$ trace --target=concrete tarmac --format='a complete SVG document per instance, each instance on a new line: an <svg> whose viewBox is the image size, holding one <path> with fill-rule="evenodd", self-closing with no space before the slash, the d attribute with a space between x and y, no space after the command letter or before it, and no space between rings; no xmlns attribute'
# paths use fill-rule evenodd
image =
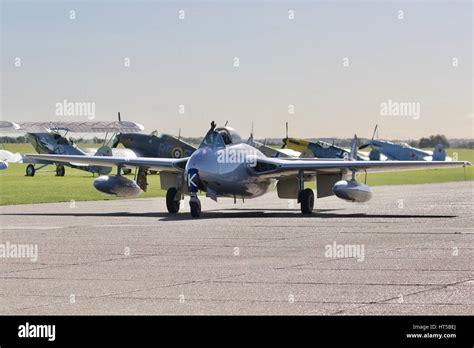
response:
<svg viewBox="0 0 474 348"><path fill-rule="evenodd" d="M0 260L0 314L38 314L281 314L328 315L474 314L474 263L473 182L375 187L372 200L364 204L347 203L334 197L317 200L312 216L302 216L295 201L279 200L275 193L234 205L232 200L220 199L218 203L202 197L203 214L199 220L190 218L188 202L182 203L180 214L168 215L163 198L7 206L0 207L0 245L32 244L38 246L37 258L3 256Z"/></svg>

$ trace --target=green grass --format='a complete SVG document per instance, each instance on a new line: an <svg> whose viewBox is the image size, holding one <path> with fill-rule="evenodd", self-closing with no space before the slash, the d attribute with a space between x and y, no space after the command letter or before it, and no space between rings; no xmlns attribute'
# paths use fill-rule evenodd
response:
<svg viewBox="0 0 474 348"><path fill-rule="evenodd" d="M6 150L15 153L23 153L21 154L28 153L36 153L36 152L33 147L30 143L26 143L24 144L1 144L0 146L0 150Z"/></svg>
<svg viewBox="0 0 474 348"><path fill-rule="evenodd" d="M62 177L55 177L54 166L49 166L37 172L34 177L25 177L26 164L12 164L6 170L0 171L0 205L57 202L97 200L114 200L119 198L105 195L95 190L92 185L93 178L91 173L66 167L66 175ZM464 173L464 168L422 170L380 173L368 173L368 182L369 186L433 183L448 182L468 180L474 180L474 172L473 167L468 167ZM162 197L166 192L160 189L159 175L148 175L149 184L147 192L139 196L140 198L147 197ZM474 162L474 150L466 149L448 149L448 156L452 156L452 152L458 152L458 160L466 160ZM30 144L5 144L4 149L14 152L27 153L35 153ZM364 181L364 175L360 175L359 180ZM82 147L91 147L94 145L85 145Z"/></svg>
<svg viewBox="0 0 474 348"><path fill-rule="evenodd" d="M92 184L94 179L91 173L75 169L69 167L65 167L67 174L63 177L57 177L54 172L55 166L48 166L36 172L34 177L25 177L26 164L22 164L10 163L7 170L0 171L0 205L38 203L61 202L97 200L112 200L121 199L115 197L106 195L95 190ZM159 175L148 175L148 190L138 197L160 197L165 195L164 191L160 189ZM16 153L37 153L29 142L28 144L3 144L0 148ZM81 144L80 148L98 147L100 144ZM133 179L133 175L130 175L129 178Z"/></svg>
<svg viewBox="0 0 474 348"><path fill-rule="evenodd" d="M106 195L95 190L93 186L93 177L91 173L67 167L66 167L66 175L63 177L57 177L53 171L55 166L48 166L37 172L34 177L25 177L25 171L26 165L11 163L8 169L0 172L0 205L59 202L98 200L109 200L120 199L115 197ZM147 197L157 197L164 196L165 192L160 189L159 175L148 175L148 181L149 185L147 191L139 196L140 198ZM129 178L133 179L133 175L130 175Z"/></svg>
<svg viewBox="0 0 474 348"><path fill-rule="evenodd" d="M461 167L462 168L439 169L408 171L391 172L381 173L372 173L368 174L367 184L371 186L390 185L417 184L451 182L469 180L474 180L474 172L473 167L466 167L465 169ZM446 152L448 157L454 157L453 153L457 153L457 159L461 161L468 161L474 164L474 150L470 149L447 149ZM359 176L359 180L363 181L364 175Z"/></svg>

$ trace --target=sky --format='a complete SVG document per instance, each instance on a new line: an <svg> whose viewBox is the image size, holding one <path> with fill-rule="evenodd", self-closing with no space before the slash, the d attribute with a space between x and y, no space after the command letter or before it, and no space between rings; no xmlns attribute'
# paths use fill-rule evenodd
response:
<svg viewBox="0 0 474 348"><path fill-rule="evenodd" d="M471 1L296 1L179 1L1 1L1 92L0 119L17 122L62 120L66 121L115 120L119 110L123 119L143 124L148 132L157 131L188 136L200 136L206 132L212 119L221 125L227 121L245 137L249 134L253 123L255 138L284 137L285 122L289 122L290 136L309 137L370 137L375 124L379 124L379 137L390 139L414 139L440 133L452 138L473 138L473 5ZM76 105L93 105L93 114L81 111ZM58 105L74 106L71 112L59 111Z"/></svg>

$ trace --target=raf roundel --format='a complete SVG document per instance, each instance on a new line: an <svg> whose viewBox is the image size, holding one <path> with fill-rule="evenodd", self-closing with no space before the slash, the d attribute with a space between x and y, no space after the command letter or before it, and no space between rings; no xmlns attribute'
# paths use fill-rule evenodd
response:
<svg viewBox="0 0 474 348"><path fill-rule="evenodd" d="M183 149L180 147L176 147L172 150L172 154L173 158L182 158L184 153Z"/></svg>

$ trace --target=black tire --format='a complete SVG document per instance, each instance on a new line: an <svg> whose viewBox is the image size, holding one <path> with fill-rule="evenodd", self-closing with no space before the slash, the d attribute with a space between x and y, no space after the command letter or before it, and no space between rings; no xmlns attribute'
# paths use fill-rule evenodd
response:
<svg viewBox="0 0 474 348"><path fill-rule="evenodd" d="M31 176L31 177L35 175L35 169L33 165L31 164L29 164L26 168L26 176Z"/></svg>
<svg viewBox="0 0 474 348"><path fill-rule="evenodd" d="M57 166L56 167L56 176L58 176L63 177L65 174L65 170L64 166L60 165L59 165Z"/></svg>
<svg viewBox="0 0 474 348"><path fill-rule="evenodd" d="M311 214L313 210L314 204L314 194L312 189L306 188L308 189L303 190L300 194L301 212L304 214Z"/></svg>
<svg viewBox="0 0 474 348"><path fill-rule="evenodd" d="M147 178L147 173L146 169L141 169L141 167L138 171L137 177L136 181L139 187L145 192L147 191L147 185L148 187Z"/></svg>
<svg viewBox="0 0 474 348"><path fill-rule="evenodd" d="M175 197L177 193L177 189L175 188L171 188L167 190L166 201L167 209L169 213L174 214L179 212L180 205L180 201L179 200L175 200Z"/></svg>
<svg viewBox="0 0 474 348"><path fill-rule="evenodd" d="M190 202L190 204L191 216L194 218L199 218L201 214L201 206L199 202Z"/></svg>

